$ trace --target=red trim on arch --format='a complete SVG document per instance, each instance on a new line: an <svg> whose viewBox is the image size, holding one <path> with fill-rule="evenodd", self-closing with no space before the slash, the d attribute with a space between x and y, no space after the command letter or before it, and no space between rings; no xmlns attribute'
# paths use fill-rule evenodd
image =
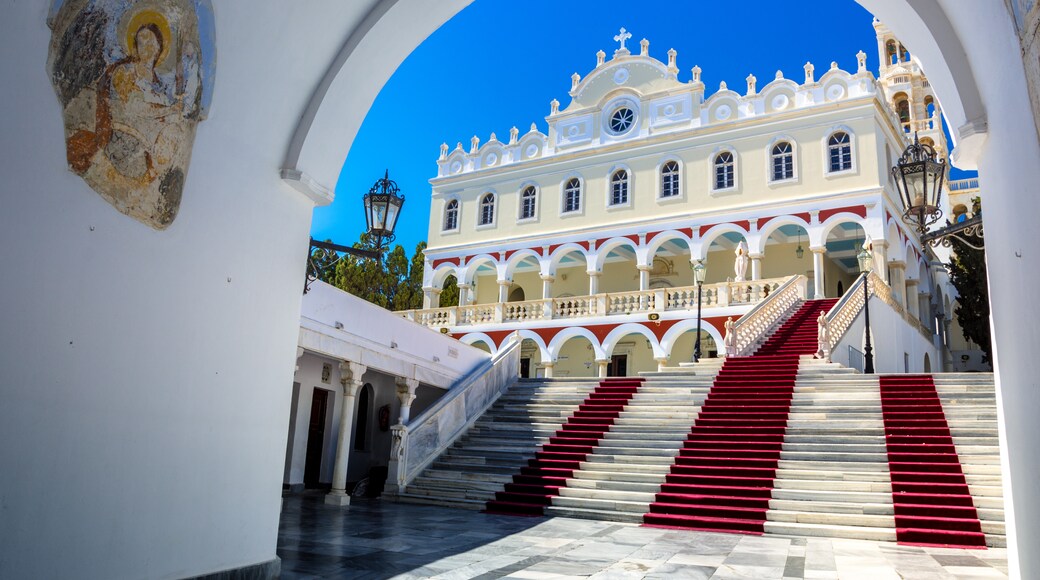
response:
<svg viewBox="0 0 1040 580"><path fill-rule="evenodd" d="M453 258L445 258L437 259L432 262L432 269L437 269L441 264L449 263L459 267L459 262L460 258L455 257Z"/></svg>
<svg viewBox="0 0 1040 580"><path fill-rule="evenodd" d="M745 232L750 232L750 222L747 220L738 220L740 221L723 222L730 224L738 226L743 228ZM708 224L700 226L699 231L699 235L702 236L708 231L712 228L721 224Z"/></svg>
<svg viewBox="0 0 1040 580"><path fill-rule="evenodd" d="M855 214L865 219L867 212L866 207L861 205L862 206L853 206L831 209L820 211L819 218L820 222L824 222L831 217L840 213L846 212Z"/></svg>
<svg viewBox="0 0 1040 580"><path fill-rule="evenodd" d="M664 335L676 324L689 319L677 319L675 320L663 320L656 323L649 321L639 321L634 323L644 326L650 330L659 341L663 339ZM600 343L616 328L625 323L584 325ZM558 333L574 326L562 326L547 328L535 328L529 329L540 337L547 346ZM515 330L498 330L483 332L494 341L496 348L501 348L504 343ZM724 326L726 316L704 317L701 322L703 327L712 327L719 333ZM474 329L472 332L456 333L459 339L463 338L467 335L482 332L478 329ZM733 316L734 321L739 320L740 316Z"/></svg>

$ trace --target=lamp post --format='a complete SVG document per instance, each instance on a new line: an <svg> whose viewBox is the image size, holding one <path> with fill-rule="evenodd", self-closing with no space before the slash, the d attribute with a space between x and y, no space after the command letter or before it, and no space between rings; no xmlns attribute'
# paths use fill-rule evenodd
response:
<svg viewBox="0 0 1040 580"><path fill-rule="evenodd" d="M864 354L864 373L871 374L875 373L871 340L871 336L869 314L869 275L872 270L873 262L872 252L870 250L870 245L869 240L864 243L861 252L857 255L860 271L863 275L865 324L866 330Z"/></svg>
<svg viewBox="0 0 1040 580"><path fill-rule="evenodd" d="M697 334L694 349L693 358L693 362L698 362L701 355L701 325L702 319L701 315L702 303L702 286L705 279L706 272L706 268L702 262L699 261L693 268L695 281L697 288Z"/></svg>
<svg viewBox="0 0 1040 580"><path fill-rule="evenodd" d="M380 259L383 242L389 243L395 239L394 231L405 199L396 183L388 177L387 169L383 178L379 179L363 197L366 222L366 232L374 242L373 249L363 249L310 239L310 247L304 293L308 292L311 283L319 277L320 273L315 260L327 260L334 255L335 259L323 264L324 268L334 267L342 258L341 254L347 254L361 258Z"/></svg>

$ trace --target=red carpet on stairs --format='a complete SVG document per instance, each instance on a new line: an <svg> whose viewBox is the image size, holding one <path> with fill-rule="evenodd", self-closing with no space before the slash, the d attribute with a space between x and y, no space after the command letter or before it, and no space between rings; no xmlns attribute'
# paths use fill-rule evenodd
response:
<svg viewBox="0 0 1040 580"><path fill-rule="evenodd" d="M640 378L614 378L601 381L572 415L528 463L501 492L496 492L496 499L487 502L485 512L490 513L533 516L544 515L544 507L551 504L551 498L559 493L559 489L566 486L566 479L571 477L613 424L644 380Z"/></svg>
<svg viewBox="0 0 1040 580"><path fill-rule="evenodd" d="M930 375L893 375L880 377L881 399L893 493L897 541L902 543L985 547L985 538L952 439L942 406Z"/></svg>
<svg viewBox="0 0 1040 580"><path fill-rule="evenodd" d="M730 358L725 361L671 470L644 519L645 525L757 534L762 533L783 443L799 362L799 355L816 352L816 316L834 306L835 300L808 301L775 332L755 355L742 358Z"/></svg>

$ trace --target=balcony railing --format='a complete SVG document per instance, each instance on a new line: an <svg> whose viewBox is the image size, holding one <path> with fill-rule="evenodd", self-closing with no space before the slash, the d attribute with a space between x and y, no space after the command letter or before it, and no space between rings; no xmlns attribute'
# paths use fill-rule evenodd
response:
<svg viewBox="0 0 1040 580"><path fill-rule="evenodd" d="M979 189L978 178L966 178L968 179L955 180L949 181L949 188L951 192L956 192L975 189Z"/></svg>
<svg viewBox="0 0 1040 580"><path fill-rule="evenodd" d="M658 312L697 310L697 286L681 287L625 292L502 303L479 304L463 306L397 311L400 316L432 328L447 328L543 320L573 319ZM757 304L782 285L788 277L752 281L705 284L702 288L702 304L704 308Z"/></svg>

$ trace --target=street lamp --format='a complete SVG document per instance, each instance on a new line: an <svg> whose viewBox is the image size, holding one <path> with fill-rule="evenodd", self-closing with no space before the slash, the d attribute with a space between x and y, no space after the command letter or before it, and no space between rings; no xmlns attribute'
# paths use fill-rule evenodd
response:
<svg viewBox="0 0 1040 580"><path fill-rule="evenodd" d="M701 328L702 290L702 286L705 279L706 272L706 268L702 262L698 261L693 268L694 276L697 289L697 334L694 349L693 358L693 362L698 362L701 355Z"/></svg>
<svg viewBox="0 0 1040 580"><path fill-rule="evenodd" d="M896 166L892 168L892 174L904 206L903 221L915 227L922 236L931 224L935 223L942 217L943 213L939 206L942 187L946 172L946 159L938 159L934 149L929 143L921 144L915 131L914 142L905 149Z"/></svg>
<svg viewBox="0 0 1040 580"><path fill-rule="evenodd" d="M394 229L405 199L396 183L388 178L388 169L383 178L377 181L363 199L368 235L375 237L375 248L379 249L384 239L388 243L395 240Z"/></svg>
<svg viewBox="0 0 1040 580"><path fill-rule="evenodd" d="M938 230L929 232L927 228L941 219L943 213L940 207L940 200L947 167L945 159L940 159L932 146L926 143L921 144L915 131L914 142L905 149L896 166L890 168L904 207L903 221L916 228L923 243L935 247L941 244L946 247L951 247L950 238L956 238L969 247L978 250L984 248L967 241L966 237L982 238L984 234L980 212L965 221L948 225Z"/></svg>
<svg viewBox="0 0 1040 580"><path fill-rule="evenodd" d="M870 242L866 239L862 249L857 256L860 271L863 275L865 321L866 333L864 353L864 373L869 374L874 374L874 364L871 340L869 314L869 275L873 267L873 256L870 250Z"/></svg>
<svg viewBox="0 0 1040 580"><path fill-rule="evenodd" d="M362 258L379 259L381 255L381 249L384 242L389 243L395 239L394 231L405 199L396 183L389 179L387 169L383 178L379 179L363 197L366 222L366 231L374 245L373 249L363 249L310 239L310 247L304 293L308 292L311 283L319 277L320 272L316 260L328 260L334 255L335 259L323 264L324 268L334 267L342 258L341 254L347 254Z"/></svg>

